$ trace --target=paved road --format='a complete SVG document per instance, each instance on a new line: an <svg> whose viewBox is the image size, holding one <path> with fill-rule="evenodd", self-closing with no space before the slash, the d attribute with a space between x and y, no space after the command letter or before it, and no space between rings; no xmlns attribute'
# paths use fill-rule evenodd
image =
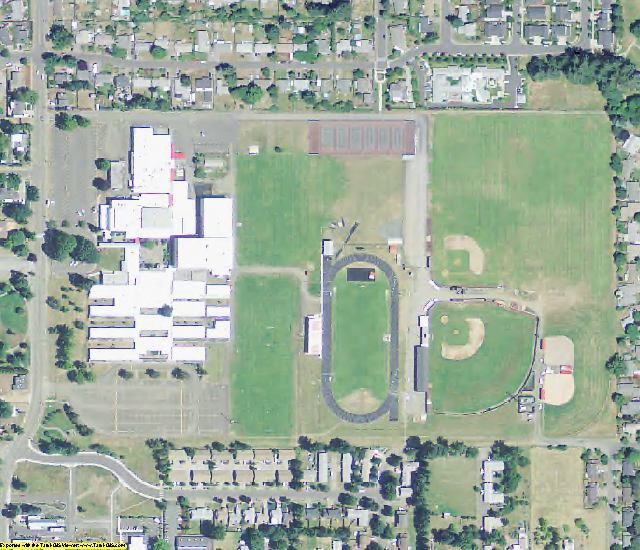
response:
<svg viewBox="0 0 640 550"><path fill-rule="evenodd" d="M369 423L388 413L390 414L390 420L397 420L398 358L398 283L397 278L390 265L378 257L371 254L357 253L341 258L333 263L329 257L323 257L322 304L322 386L323 396L327 405L336 416L348 422L355 423ZM385 400L375 411L361 414L346 411L338 404L333 394L332 383L332 288L335 277L340 270L355 262L364 262L374 265L385 274L389 282L390 292L390 379L389 392Z"/></svg>

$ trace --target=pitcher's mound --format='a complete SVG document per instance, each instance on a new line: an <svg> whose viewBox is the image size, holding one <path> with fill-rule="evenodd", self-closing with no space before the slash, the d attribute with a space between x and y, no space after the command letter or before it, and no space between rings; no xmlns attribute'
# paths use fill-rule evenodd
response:
<svg viewBox="0 0 640 550"><path fill-rule="evenodd" d="M476 275L480 275L483 273L484 265L484 252L478 244L472 237L465 235L450 235L444 238L444 245L446 250L457 251L466 251L469 256L469 268L472 273Z"/></svg>
<svg viewBox="0 0 640 550"><path fill-rule="evenodd" d="M380 401L373 396L369 390L362 388L353 392L344 398L340 400L340 405L347 411L355 413L365 413L373 411L380 405Z"/></svg>
<svg viewBox="0 0 640 550"><path fill-rule="evenodd" d="M485 331L485 327L482 319L476 318L467 318L465 320L468 326L468 340L466 344L460 345L455 345L442 342L441 347L441 354L443 358L451 360L463 360L472 357L478 350L481 346L484 340Z"/></svg>

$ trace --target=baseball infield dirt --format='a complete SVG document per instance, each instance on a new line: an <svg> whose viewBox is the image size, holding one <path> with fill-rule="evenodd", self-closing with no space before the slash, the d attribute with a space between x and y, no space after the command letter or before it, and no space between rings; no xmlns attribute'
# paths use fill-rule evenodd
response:
<svg viewBox="0 0 640 550"><path fill-rule="evenodd" d="M452 345L442 341L441 348L441 354L443 358L451 360L463 360L472 357L478 350L481 346L484 340L485 330L484 324L482 320L478 318L467 318L465 320L468 326L468 340L466 344L460 345Z"/></svg>
<svg viewBox="0 0 640 550"><path fill-rule="evenodd" d="M457 251L466 251L469 256L469 268L472 273L476 275L480 275L483 273L484 265L484 253L476 241L472 237L465 235L450 235L444 238L444 245L446 250Z"/></svg>

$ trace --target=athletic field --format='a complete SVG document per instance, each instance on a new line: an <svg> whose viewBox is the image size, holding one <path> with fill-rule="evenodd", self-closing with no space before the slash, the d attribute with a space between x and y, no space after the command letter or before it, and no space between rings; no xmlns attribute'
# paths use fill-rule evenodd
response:
<svg viewBox="0 0 640 550"><path fill-rule="evenodd" d="M383 336L389 332L389 303L388 298L389 284L383 273L378 272L375 282L347 282L347 268L336 275L333 300L333 388L336 399L349 401L358 397L365 401L383 401L388 392L389 382L389 343L383 341Z"/></svg>
<svg viewBox="0 0 640 550"><path fill-rule="evenodd" d="M274 153L266 152L256 156L238 156L237 163L236 191L237 221L241 224L237 228L237 258L240 265L258 265L311 267L319 261L321 229L331 221L331 207L345 190L345 177L342 163L330 157L312 157L303 153Z"/></svg>
<svg viewBox="0 0 640 550"><path fill-rule="evenodd" d="M588 426L598 429L598 419L609 429L609 379L602 365L614 350L617 327L612 291L613 279L612 254L613 232L611 172L608 165L611 151L611 139L607 119L602 115L540 114L441 114L434 117L434 135L430 214L432 219L434 277L444 284L496 285L503 282L508 288L532 291L543 314L545 334L565 334L574 340L576 351L576 396L566 406L545 408L545 430L548 435L574 433ZM485 256L482 274L471 274L463 253L444 250L444 239L451 235L465 235L473 238Z"/></svg>
<svg viewBox="0 0 640 550"><path fill-rule="evenodd" d="M231 386L233 431L244 436L286 436L292 433L293 426L294 348L294 335L300 331L301 321L299 306L299 287L296 280L286 277L264 277L244 275L236 279L234 313L234 355L231 366Z"/></svg>
<svg viewBox="0 0 640 550"><path fill-rule="evenodd" d="M444 302L436 305L430 311L431 345L429 351L429 382L432 387L431 397L434 410L452 412L474 412L494 405L513 394L524 380L530 366L535 322L533 317L520 313L506 310L487 303L463 305ZM455 351L470 340L472 329L468 321L480 319L484 334L478 349L467 358L451 359L443 357L443 344L455 345Z"/></svg>

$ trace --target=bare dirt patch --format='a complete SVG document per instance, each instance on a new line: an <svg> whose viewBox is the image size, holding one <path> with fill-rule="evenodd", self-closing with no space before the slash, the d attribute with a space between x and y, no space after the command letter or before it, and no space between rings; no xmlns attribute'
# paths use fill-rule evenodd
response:
<svg viewBox="0 0 640 550"><path fill-rule="evenodd" d="M484 340L485 328L483 321L478 318L467 318L465 320L468 326L468 343L461 345L452 345L442 341L441 348L441 354L443 358L451 360L463 360L472 357L478 350L481 346Z"/></svg>
<svg viewBox="0 0 640 550"><path fill-rule="evenodd" d="M440 321L442 325L446 325L449 321L449 317L447 315L443 315L440 317Z"/></svg>
<svg viewBox="0 0 640 550"><path fill-rule="evenodd" d="M570 401L573 397L575 389L574 378L573 374L569 374L551 373L544 376L544 403L556 406L564 405Z"/></svg>
<svg viewBox="0 0 640 550"><path fill-rule="evenodd" d="M466 251L469 256L469 270L475 275L481 275L484 270L484 252L478 244L472 237L465 235L450 235L445 237L444 242L444 246L446 250L455 251Z"/></svg>
<svg viewBox="0 0 640 550"><path fill-rule="evenodd" d="M543 339L544 353L544 362L548 365L558 366L567 365L574 366L574 344L572 340L565 336L550 336Z"/></svg>
<svg viewBox="0 0 640 550"><path fill-rule="evenodd" d="M370 391L364 388L362 388L353 392L340 401L340 405L347 411L355 413L366 413L375 410L380 405L380 401L375 398Z"/></svg>

